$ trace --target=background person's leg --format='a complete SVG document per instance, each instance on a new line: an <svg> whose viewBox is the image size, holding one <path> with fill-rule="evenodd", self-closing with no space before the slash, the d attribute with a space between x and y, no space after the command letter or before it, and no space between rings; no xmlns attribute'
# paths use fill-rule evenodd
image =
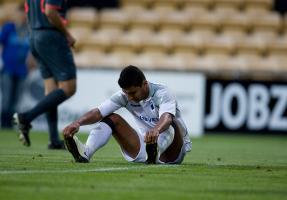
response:
<svg viewBox="0 0 287 200"><path fill-rule="evenodd" d="M74 94L76 87L76 81L77 80L73 79L71 80L63 81L59 82L59 88L54 90L44 97L35 107L28 111L24 113L21 113L22 122L28 124L38 116L51 110L55 108L67 99Z"/></svg>
<svg viewBox="0 0 287 200"><path fill-rule="evenodd" d="M46 117L48 126L50 143L48 144L48 148L51 149L64 149L64 143L61 139L60 141L58 130L58 110L56 106L55 108L53 108L47 112L46 113ZM58 88L57 83L53 78L49 78L44 81L45 91L45 95L47 95Z"/></svg>
<svg viewBox="0 0 287 200"><path fill-rule="evenodd" d="M13 96L12 95L12 91L13 83L12 76L6 73L1 73L1 89L2 93L1 116L1 127L4 128L11 128L11 118L9 117L11 110L11 104Z"/></svg>
<svg viewBox="0 0 287 200"><path fill-rule="evenodd" d="M20 102L21 102L22 95L23 95L25 79L24 77L19 77L15 76L13 79L13 89L11 103L11 107L10 120L12 124L12 117L15 112L17 112L17 107L19 103Z"/></svg>

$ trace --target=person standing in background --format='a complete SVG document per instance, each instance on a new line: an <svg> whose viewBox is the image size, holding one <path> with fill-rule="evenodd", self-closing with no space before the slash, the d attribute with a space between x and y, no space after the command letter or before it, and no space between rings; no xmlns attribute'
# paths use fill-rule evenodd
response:
<svg viewBox="0 0 287 200"><path fill-rule="evenodd" d="M27 64L31 62L32 57L29 51L29 47L28 32L24 10L24 6L19 6L14 14L13 12L13 20L10 20L3 25L0 34L0 45L2 45L2 53L1 58L3 63L3 67L1 71L1 90L2 94L1 117L1 127L10 129L12 126L12 117L21 96L21 91L22 91L24 82L29 70Z"/></svg>
<svg viewBox="0 0 287 200"><path fill-rule="evenodd" d="M25 0L25 10L27 14L30 31L30 42L31 52L38 62L41 75L44 79L45 97L36 105L31 109L22 113L15 113L13 116L14 122L18 128L20 141L26 146L30 146L31 144L29 134L31 127L32 129L31 122L40 115L45 113L47 117L51 143L48 146L49 149L62 149L65 147L63 141L59 139L58 128L58 105L59 105L73 95L76 91L76 68L71 49L74 45L76 41L65 26L67 22L65 18L67 9L67 0Z"/></svg>

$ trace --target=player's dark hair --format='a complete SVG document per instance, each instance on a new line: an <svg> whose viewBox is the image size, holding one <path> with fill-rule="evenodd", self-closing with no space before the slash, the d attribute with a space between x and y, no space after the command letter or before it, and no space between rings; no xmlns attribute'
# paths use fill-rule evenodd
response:
<svg viewBox="0 0 287 200"><path fill-rule="evenodd" d="M146 80L145 76L141 70L138 67L130 65L126 67L121 71L120 76L118 80L118 83L121 88L125 89L133 86L138 87L142 86L143 81Z"/></svg>

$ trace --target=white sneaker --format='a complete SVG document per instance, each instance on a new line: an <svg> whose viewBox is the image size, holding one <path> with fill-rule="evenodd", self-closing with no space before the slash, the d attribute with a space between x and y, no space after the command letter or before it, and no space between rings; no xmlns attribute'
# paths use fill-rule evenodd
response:
<svg viewBox="0 0 287 200"><path fill-rule="evenodd" d="M86 149L84 144L82 144L80 140L75 136L72 137L74 138L69 137L64 139L66 146L68 150L73 156L76 162L83 163L87 163L89 162L89 158L86 154L85 148Z"/></svg>

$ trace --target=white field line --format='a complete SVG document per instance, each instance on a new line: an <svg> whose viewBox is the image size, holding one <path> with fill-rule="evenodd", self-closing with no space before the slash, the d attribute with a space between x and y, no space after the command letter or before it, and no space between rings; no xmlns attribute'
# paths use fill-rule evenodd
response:
<svg viewBox="0 0 287 200"><path fill-rule="evenodd" d="M58 170L16 170L6 170L0 171L0 175L19 174L53 174L72 173L78 173L97 172L106 172L121 171L136 170L149 168L162 167L166 167L177 166L175 165L153 165L151 166L142 166L124 167L112 167L104 168L86 169L76 169Z"/></svg>

